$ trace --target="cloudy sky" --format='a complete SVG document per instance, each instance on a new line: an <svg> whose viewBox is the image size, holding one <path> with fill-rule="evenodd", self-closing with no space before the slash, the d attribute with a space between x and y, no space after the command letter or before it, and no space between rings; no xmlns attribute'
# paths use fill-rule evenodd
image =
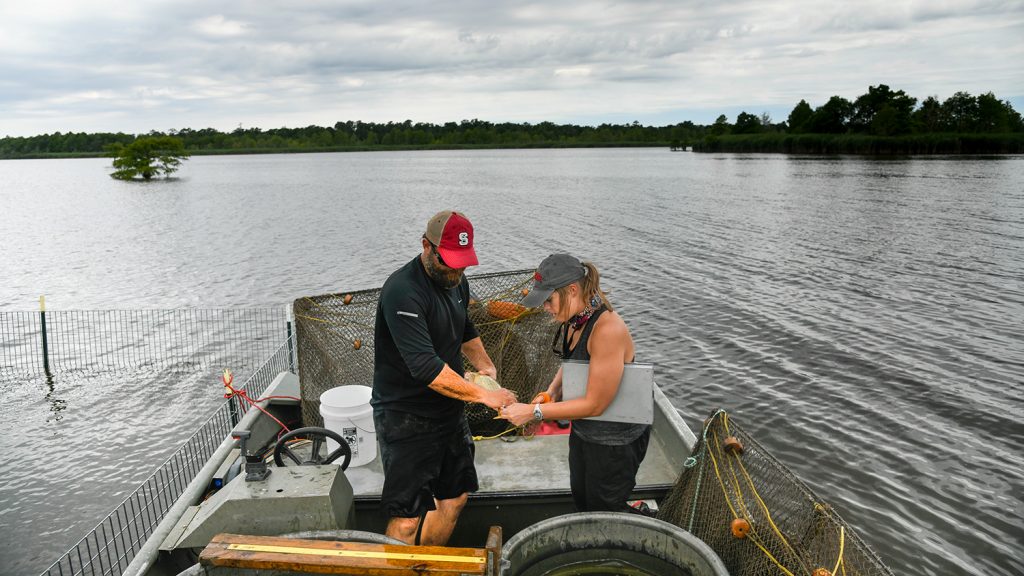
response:
<svg viewBox="0 0 1024 576"><path fill-rule="evenodd" d="M801 98L816 106L837 94L853 100L871 85L886 84L921 99L932 94L943 100L960 89L975 95L991 91L1024 113L1024 0L881 0L844 2L719 0L556 1L362 0L217 1L207 0L0 0L0 137L74 131L146 132L150 130L327 125L343 120L441 122L471 119L520 122L672 124L686 120L707 124L724 112L732 121L741 110L782 120Z"/></svg>

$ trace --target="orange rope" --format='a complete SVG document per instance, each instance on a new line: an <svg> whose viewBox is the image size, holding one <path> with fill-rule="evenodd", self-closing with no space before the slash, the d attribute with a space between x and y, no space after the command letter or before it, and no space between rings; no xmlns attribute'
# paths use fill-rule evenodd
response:
<svg viewBox="0 0 1024 576"><path fill-rule="evenodd" d="M224 397L229 399L236 396L246 401L279 424L287 433L291 430L282 422L263 408L257 403L273 398L283 398L301 401L300 399L288 396L268 396L254 400L250 398L244 389L236 389L231 385L233 381L233 374L226 368L222 376L222 380L225 390Z"/></svg>

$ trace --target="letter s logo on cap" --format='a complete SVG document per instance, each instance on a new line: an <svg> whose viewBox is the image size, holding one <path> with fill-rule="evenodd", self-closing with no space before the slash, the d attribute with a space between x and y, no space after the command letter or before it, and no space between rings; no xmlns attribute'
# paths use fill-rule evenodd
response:
<svg viewBox="0 0 1024 576"><path fill-rule="evenodd" d="M459 245L461 246L465 246L469 244L469 239L468 234L469 233L464 231L459 233Z"/></svg>

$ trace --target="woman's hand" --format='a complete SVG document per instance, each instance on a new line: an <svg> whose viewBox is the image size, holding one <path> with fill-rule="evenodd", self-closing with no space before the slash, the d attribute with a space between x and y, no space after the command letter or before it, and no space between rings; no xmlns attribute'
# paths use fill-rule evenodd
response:
<svg viewBox="0 0 1024 576"><path fill-rule="evenodd" d="M533 405L521 403L515 403L504 407L499 412L499 417L507 420L512 424L516 426L521 426L534 420Z"/></svg>

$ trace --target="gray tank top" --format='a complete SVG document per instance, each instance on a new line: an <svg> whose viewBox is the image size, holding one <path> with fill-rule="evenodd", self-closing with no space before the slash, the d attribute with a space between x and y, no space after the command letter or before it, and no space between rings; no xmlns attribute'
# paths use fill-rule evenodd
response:
<svg viewBox="0 0 1024 576"><path fill-rule="evenodd" d="M648 429L650 425L578 419L572 422L571 433L581 439L590 442L605 445L623 445L631 443L642 435ZM570 351L568 339L569 335L567 327L563 329L562 355L563 359L590 361L590 356L587 346L590 334L600 315L608 310L602 306L595 310L592 316L584 327L579 340L574 348Z"/></svg>

